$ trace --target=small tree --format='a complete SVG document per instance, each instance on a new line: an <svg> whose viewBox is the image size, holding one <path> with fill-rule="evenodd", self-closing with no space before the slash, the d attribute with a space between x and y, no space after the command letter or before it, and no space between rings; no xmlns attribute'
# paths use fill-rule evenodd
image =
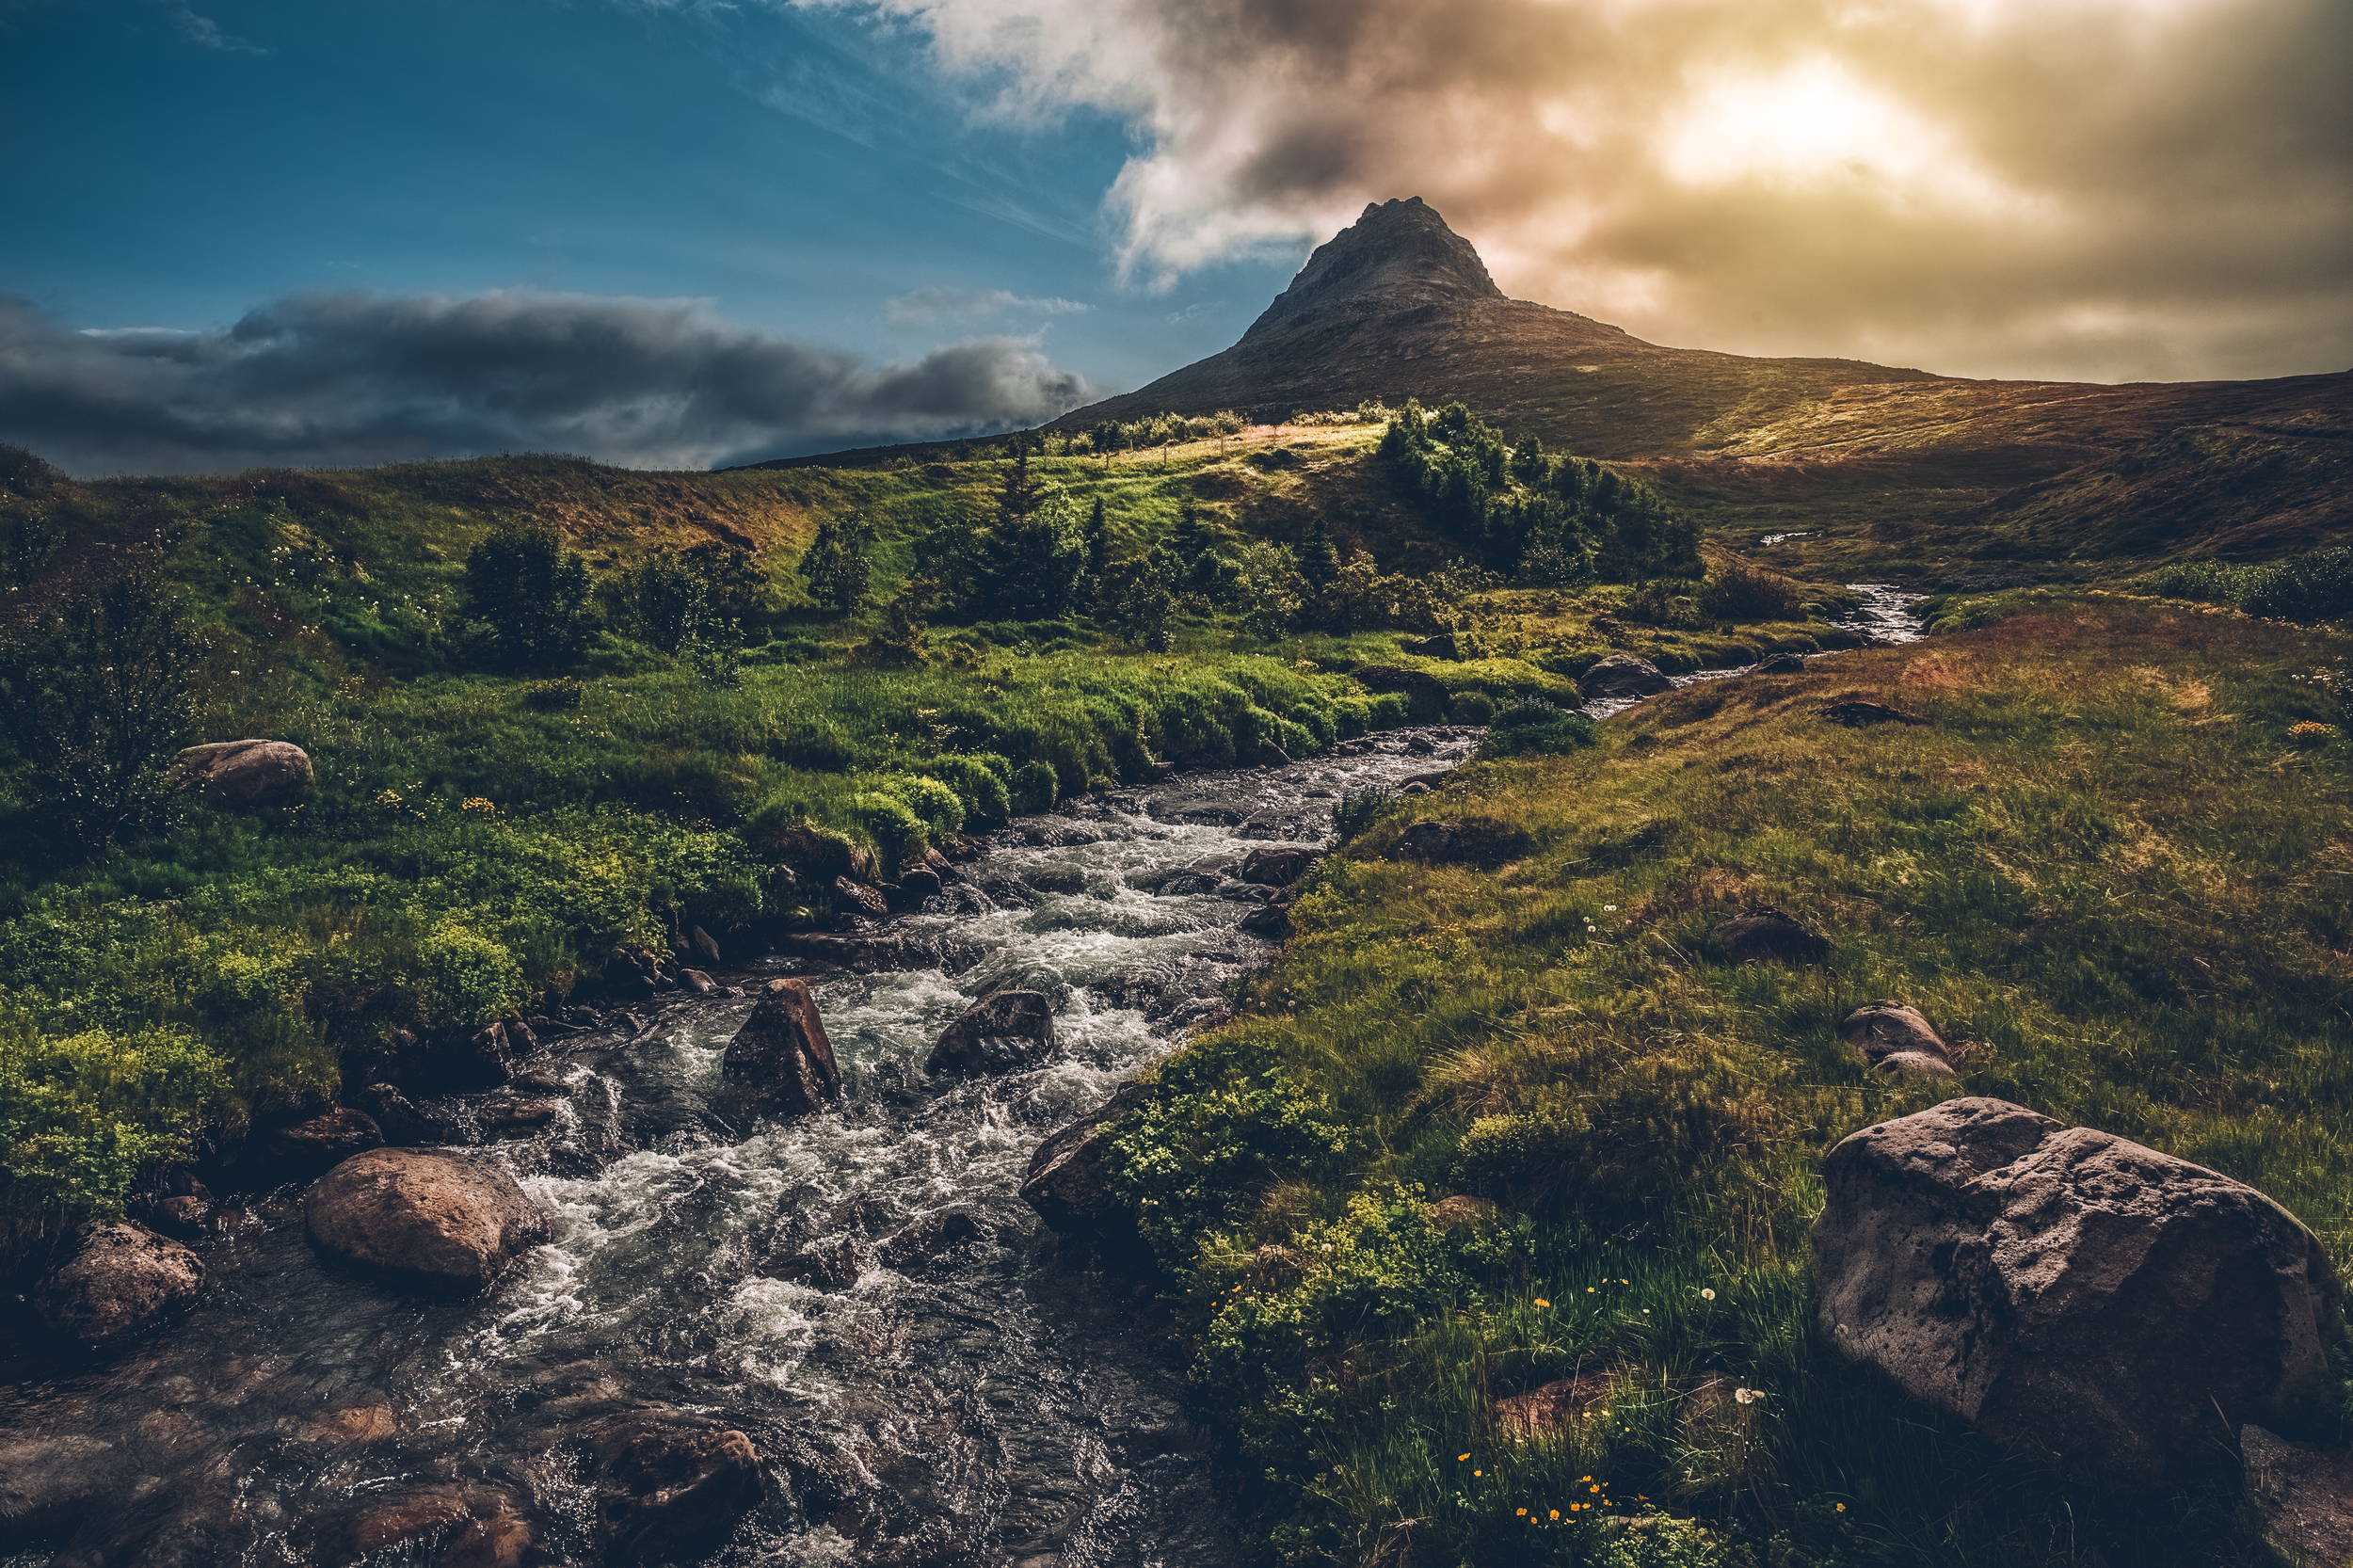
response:
<svg viewBox="0 0 2353 1568"><path fill-rule="evenodd" d="M856 516L824 520L798 568L811 596L844 615L854 612L867 596L871 583L871 552L876 541L875 530L861 518Z"/></svg>
<svg viewBox="0 0 2353 1568"><path fill-rule="evenodd" d="M1171 624L1176 609L1175 583L1180 569L1173 552L1164 544L1155 546L1148 555L1132 564L1113 610L1113 618L1122 634L1152 652L1166 652L1172 644Z"/></svg>
<svg viewBox="0 0 2353 1568"><path fill-rule="evenodd" d="M503 524L470 552L464 574L465 635L486 663L504 667L538 667L568 663L580 657L594 631L589 570L579 556L564 550L556 531L542 524Z"/></svg>
<svg viewBox="0 0 2353 1568"><path fill-rule="evenodd" d="M1112 542L1109 530L1105 499L1099 494L1094 498L1083 535L1086 552L1088 586L1090 592L1099 595L1112 565Z"/></svg>
<svg viewBox="0 0 2353 1568"><path fill-rule="evenodd" d="M75 594L54 616L20 632L0 653L0 709L19 758L29 766L33 799L56 808L67 831L87 844L104 844L125 833L160 830L172 816L178 792L167 770L173 756L192 736L196 713L192 686L207 646L151 556L97 587Z"/></svg>

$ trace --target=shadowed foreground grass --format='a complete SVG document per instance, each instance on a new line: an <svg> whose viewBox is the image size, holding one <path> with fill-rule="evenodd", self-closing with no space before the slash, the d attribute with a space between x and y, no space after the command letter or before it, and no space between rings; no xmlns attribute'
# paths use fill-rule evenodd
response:
<svg viewBox="0 0 2353 1568"><path fill-rule="evenodd" d="M1162 1065L1156 1097L1121 1130L1122 1181L1174 1274L1204 1397L1228 1424L1270 1561L1353 1563L2200 1564L2272 1561L2233 1478L2156 1498L2050 1477L1834 1360L1811 1325L1807 1241L1823 1151L1856 1128L1959 1095L1994 1096L2124 1135L2251 1182L2305 1219L2342 1266L2353 1256L2353 834L2343 737L2315 736L2324 697L2296 678L2342 654L2344 639L2233 617L2099 599L2037 605L1962 635L1676 692L1609 726L1596 752L1475 766L1426 801L1395 808L1327 862L1296 913L1297 938L1241 1018ZM1965 1052L1958 1085L1881 1081L1835 1036L1838 1019L1876 997L1911 1000ZM1405 814L1496 820L1523 835L1524 855L1491 872L1390 859ZM1712 933L1744 904L1776 905L1830 936L1824 968L1725 964ZM1567 1418L1527 1439L1497 1416L1496 1399L1576 1376ZM1848 730L1817 715L1848 696L1889 702L1925 722ZM1649 1505L1704 1523L1612 1537L1588 1520ZM2310 1414L2313 1435L2346 1437L2344 1380Z"/></svg>

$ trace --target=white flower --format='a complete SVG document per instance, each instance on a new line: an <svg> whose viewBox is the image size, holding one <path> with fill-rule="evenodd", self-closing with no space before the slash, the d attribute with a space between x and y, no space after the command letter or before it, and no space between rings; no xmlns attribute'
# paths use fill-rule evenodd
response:
<svg viewBox="0 0 2353 1568"><path fill-rule="evenodd" d="M1604 912L1610 913L1616 913L1618 905L1613 904L1605 904L1603 907Z"/></svg>
<svg viewBox="0 0 2353 1568"><path fill-rule="evenodd" d="M1737 1387L1733 1394L1737 1402L1744 1406L1752 1404L1763 1397L1762 1392L1745 1387Z"/></svg>
<svg viewBox="0 0 2353 1568"><path fill-rule="evenodd" d="M1715 1299L1716 1293L1712 1288L1703 1288L1699 1292L1703 1300L1711 1301Z"/></svg>

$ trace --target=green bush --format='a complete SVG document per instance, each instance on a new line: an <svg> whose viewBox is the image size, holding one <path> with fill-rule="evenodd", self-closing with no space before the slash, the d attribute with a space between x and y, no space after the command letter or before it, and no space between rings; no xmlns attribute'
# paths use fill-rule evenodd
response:
<svg viewBox="0 0 2353 1568"><path fill-rule="evenodd" d="M1705 616L1727 621L1795 620L1803 618L1804 593L1797 584L1783 575L1747 562L1733 562L1707 578L1699 596L1699 607Z"/></svg>
<svg viewBox="0 0 2353 1568"><path fill-rule="evenodd" d="M2154 594L2233 604L2250 615L2309 622L2334 620L2353 615L2353 549L2337 546L2259 565L2205 561L2172 564L2143 576L2140 585Z"/></svg>
<svg viewBox="0 0 2353 1568"><path fill-rule="evenodd" d="M885 868L891 874L920 858L930 837L925 823L898 795L874 791L853 794L846 803L849 813L864 832L882 849Z"/></svg>
<svg viewBox="0 0 2353 1568"><path fill-rule="evenodd" d="M1478 760L1497 760L1517 756L1563 754L1595 744L1596 731L1593 721L1581 712L1561 710L1541 701L1524 701L1512 706L1497 716L1475 754Z"/></svg>
<svg viewBox="0 0 2353 1568"><path fill-rule="evenodd" d="M907 808L921 823L928 841L943 842L962 830L965 814L964 805L955 790L935 778L910 774L892 776L883 781L883 788Z"/></svg>
<svg viewBox="0 0 2353 1568"><path fill-rule="evenodd" d="M1495 712L1495 703L1484 692L1470 691L1459 694L1451 700L1449 715L1455 723L1467 725L1484 725L1490 722Z"/></svg>
<svg viewBox="0 0 2353 1568"><path fill-rule="evenodd" d="M1031 760L1014 771L1009 792L1011 808L1015 815L1036 815L1050 810L1058 798L1060 788L1056 771L1050 764L1041 760Z"/></svg>
<svg viewBox="0 0 2353 1568"><path fill-rule="evenodd" d="M517 1008L524 995L523 972L512 953L503 945L455 920L444 920L435 926L419 946L419 960L442 1013L460 1024L481 1024Z"/></svg>
<svg viewBox="0 0 2353 1568"><path fill-rule="evenodd" d="M917 764L918 770L950 786L962 804L968 820L984 823L1000 823L1010 815L1010 800L1006 781L1011 772L1010 764L1000 756L992 754L984 756L944 756L926 760Z"/></svg>
<svg viewBox="0 0 2353 1568"><path fill-rule="evenodd" d="M190 1030L156 1026L122 1033L97 1028L61 1038L45 1037L19 1014L0 1024L0 1213L115 1216L139 1178L154 1162L185 1154L187 1130L197 1117L224 1104L227 1089L226 1065Z"/></svg>

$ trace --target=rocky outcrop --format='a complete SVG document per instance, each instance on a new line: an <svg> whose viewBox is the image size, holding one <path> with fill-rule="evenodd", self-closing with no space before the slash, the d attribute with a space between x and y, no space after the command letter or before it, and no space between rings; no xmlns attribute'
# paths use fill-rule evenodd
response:
<svg viewBox="0 0 2353 1568"><path fill-rule="evenodd" d="M548 1230L548 1215L504 1171L454 1154L382 1147L345 1160L313 1185L306 1200L306 1224L318 1246L344 1262L398 1286L446 1293L470 1293L486 1288Z"/></svg>
<svg viewBox="0 0 2353 1568"><path fill-rule="evenodd" d="M1050 1057L1057 1044L1050 998L1033 990L1000 990L977 1000L948 1026L938 1037L925 1063L926 1071L991 1074L1019 1071Z"/></svg>
<svg viewBox="0 0 2353 1568"><path fill-rule="evenodd" d="M761 1500L763 1483L759 1452L744 1433L689 1412L668 1409L634 1412L596 1421L580 1433L592 1478L594 1519L609 1564L650 1564L695 1560L722 1543Z"/></svg>
<svg viewBox="0 0 2353 1568"><path fill-rule="evenodd" d="M1895 1000L1880 1000L1866 1004L1849 1016L1839 1026L1840 1036L1862 1054L1868 1067L1890 1076L1925 1076L1952 1078L1955 1074L1952 1049L1916 1009Z"/></svg>
<svg viewBox="0 0 2353 1568"><path fill-rule="evenodd" d="M1292 846L1256 848L1244 860L1237 874L1240 881L1273 887L1288 886L1296 881L1320 858L1320 852L1313 849Z"/></svg>
<svg viewBox="0 0 2353 1568"><path fill-rule="evenodd" d="M1620 653L1606 657L1590 667L1578 681L1580 696L1587 700L1622 700L1644 697L1671 690L1673 683L1650 662L1634 655Z"/></svg>
<svg viewBox="0 0 2353 1568"><path fill-rule="evenodd" d="M1530 844L1527 832L1511 823L1478 818L1431 820L1413 824L1401 833L1396 843L1395 856L1431 865L1465 865L1488 870L1526 855Z"/></svg>
<svg viewBox="0 0 2353 1568"><path fill-rule="evenodd" d="M1826 961L1830 949L1827 940L1790 916L1775 908L1754 906L1724 923L1716 935L1726 958L1733 963L1773 962L1812 965Z"/></svg>
<svg viewBox="0 0 2353 1568"><path fill-rule="evenodd" d="M844 913L878 920L887 918L890 912L888 898L880 889L846 876L834 878L832 886L836 908Z"/></svg>
<svg viewBox="0 0 2353 1568"><path fill-rule="evenodd" d="M752 1114L781 1117L809 1114L834 1104L840 1093L840 1074L813 994L806 981L788 979L768 982L759 1002L726 1049L721 1071Z"/></svg>
<svg viewBox="0 0 2353 1568"><path fill-rule="evenodd" d="M67 1257L40 1277L29 1300L48 1326L91 1352L114 1351L176 1320L196 1303L205 1282L205 1267L189 1249L134 1222L88 1222L73 1231Z"/></svg>
<svg viewBox="0 0 2353 1568"><path fill-rule="evenodd" d="M371 1116L358 1110L343 1108L280 1128L268 1135L264 1146L269 1159L296 1179L311 1179L356 1155L382 1145L386 1141L380 1127Z"/></svg>
<svg viewBox="0 0 2353 1568"><path fill-rule="evenodd" d="M2353 1452L2291 1441L2250 1422L2242 1428L2240 1440L2248 1490L2264 1512L2266 1534L2297 1568L2338 1568L2353 1559Z"/></svg>
<svg viewBox="0 0 2353 1568"><path fill-rule="evenodd" d="M280 803L296 797L313 784L312 762L302 748L285 742L257 739L208 744L184 750L174 759L173 773L184 787L197 789L216 804L235 807Z"/></svg>
<svg viewBox="0 0 2353 1568"><path fill-rule="evenodd" d="M2325 1373L2325 1346L2340 1321L2339 1285L2318 1242L2301 1224L2260 1192L2215 1173L2089 1128L2069 1128L2006 1101L1964 1097L1849 1137L1825 1159L1826 1205L1813 1234L1821 1329L1845 1353L1882 1371L1911 1395L1971 1422L1994 1441L2074 1468L2144 1483L2195 1472L2227 1454L2242 1422L2276 1419Z"/></svg>
<svg viewBox="0 0 2353 1568"><path fill-rule="evenodd" d="M1113 1193L1108 1161L1108 1142L1112 1123L1145 1102L1150 1093L1144 1084L1125 1084L1103 1106L1056 1130L1043 1142L1031 1159L1019 1194L1050 1228L1061 1233L1110 1239L1133 1239L1133 1220Z"/></svg>

